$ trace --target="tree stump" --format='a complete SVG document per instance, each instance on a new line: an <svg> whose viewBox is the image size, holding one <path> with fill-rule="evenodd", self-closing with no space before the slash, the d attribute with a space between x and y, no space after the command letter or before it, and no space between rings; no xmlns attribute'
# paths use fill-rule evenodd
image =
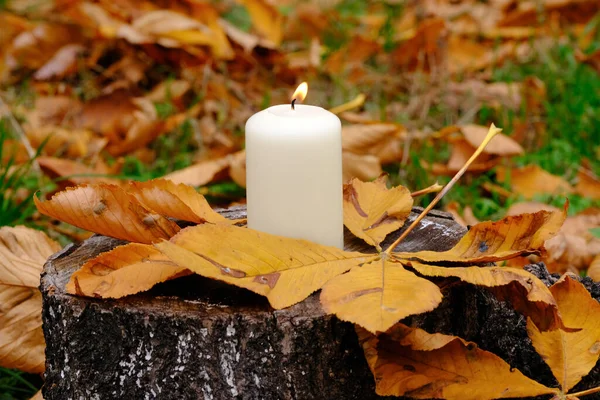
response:
<svg viewBox="0 0 600 400"><path fill-rule="evenodd" d="M375 394L373 377L369 370L358 342L353 325L323 313L317 294L285 310L273 310L265 299L246 290L193 275L160 284L148 292L117 300L107 300L78 297L66 294L65 287L72 273L90 258L124 242L102 236L95 236L82 243L70 245L50 258L44 268L41 283L43 298L43 327L47 345L44 396L45 400L88 399L351 399L369 400L382 398ZM480 288L458 283L445 292L442 304L432 312L408 318L403 322L432 331L458 335L478 343L480 347L494 352L527 375L548 385L557 385L548 368L533 348L527 336L524 317ZM449 214L432 211L398 247L400 251L432 250L441 251L451 248L466 232ZM346 232L346 248L350 250L375 251L360 240ZM577 388L584 388L600 380L599 366ZM542 266L533 266L531 271L549 282L553 279ZM245 217L245 208L234 208L222 213L233 218ZM588 281L587 285L595 298L600 298L600 289ZM402 229L389 235L383 247L401 234ZM405 227L423 210L415 208Z"/></svg>

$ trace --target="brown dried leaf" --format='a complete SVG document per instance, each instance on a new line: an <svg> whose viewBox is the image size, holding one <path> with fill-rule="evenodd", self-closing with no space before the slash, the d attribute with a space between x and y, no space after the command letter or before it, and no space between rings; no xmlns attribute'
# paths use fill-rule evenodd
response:
<svg viewBox="0 0 600 400"><path fill-rule="evenodd" d="M569 203L566 203L563 211L554 212L542 211L531 214L525 214L507 217L497 222L486 221L473 226L469 231L452 249L442 252L428 251L393 253L396 258L411 260L419 260L423 262L455 262L472 263L495 262L538 252L542 249L545 241L556 235L566 218L566 209Z"/></svg>
<svg viewBox="0 0 600 400"><path fill-rule="evenodd" d="M401 160L402 150L401 146L403 129L400 125L386 123L381 123L377 124L358 124L342 127L342 147L345 152L349 152L357 154L369 154L377 156L383 163L395 162Z"/></svg>
<svg viewBox="0 0 600 400"><path fill-rule="evenodd" d="M383 175L372 182L363 182L355 178L343 187L344 223L353 234L368 243L379 248L380 244L388 234L402 227L412 208L413 200L409 190L402 186L396 187L388 190L386 185L387 175Z"/></svg>
<svg viewBox="0 0 600 400"><path fill-rule="evenodd" d="M547 265L549 270L553 272L563 272L569 270L583 270L589 266L593 258L600 253L600 239L591 234L590 229L600 227L600 209L589 209L575 216L568 217L557 235L546 242L547 256L543 258Z"/></svg>
<svg viewBox="0 0 600 400"><path fill-rule="evenodd" d="M275 46L279 46L283 37L283 16L273 4L266 0L237 0L245 6L252 20L253 26L256 31Z"/></svg>
<svg viewBox="0 0 600 400"><path fill-rule="evenodd" d="M226 173L231 161L229 157L225 156L217 159L202 161L189 167L173 172L162 177L175 183L179 183L194 186L202 186L215 181L221 178L226 177Z"/></svg>
<svg viewBox="0 0 600 400"><path fill-rule="evenodd" d="M585 197L596 200L600 200L600 179L596 176L591 171L581 168L578 172L577 177L578 181L575 187L575 192Z"/></svg>
<svg viewBox="0 0 600 400"><path fill-rule="evenodd" d="M33 373L40 373L44 371L45 357L45 344L42 328L41 312L42 298L38 288L43 265L49 256L61 249L60 245L46 236L43 232L21 226L17 227L0 227L0 365L7 368L14 368Z"/></svg>
<svg viewBox="0 0 600 400"><path fill-rule="evenodd" d="M510 301L516 310L531 318L541 330L555 329L563 325L559 316L556 303L552 295L543 282L530 273L522 269L505 267L458 267L454 268L433 266L412 261L410 265L421 274L434 277L455 277L472 284L487 287L501 300Z"/></svg>
<svg viewBox="0 0 600 400"><path fill-rule="evenodd" d="M83 185L60 192L53 196L51 200L41 202L35 195L34 200L37 208L41 213L90 231L125 240L147 244L170 238L179 231L179 227L173 222L145 207L133 196L117 186L105 184L92 185L94 186Z"/></svg>
<svg viewBox="0 0 600 400"><path fill-rule="evenodd" d="M528 333L536 350L548 365L561 386L562 390L566 392L580 382L582 378L588 374L597 363L600 353L600 305L582 284L565 274L561 280L553 285L550 289L557 303L564 325L571 328L569 332L561 329L541 333L532 321L528 319L527 327Z"/></svg>
<svg viewBox="0 0 600 400"><path fill-rule="evenodd" d="M435 309L442 299L442 294L435 284L404 269L402 264L382 258L365 265L353 267L350 272L331 279L323 288L320 298L322 306L326 312L335 314L339 318L359 325L372 333L384 332L400 320L410 315L423 313Z"/></svg>
<svg viewBox="0 0 600 400"><path fill-rule="evenodd" d="M375 377L377 394L384 396L407 396L411 398L438 398L462 400L477 400L484 399L533 396L556 393L558 389L551 389L532 380L492 353L479 349L475 343L468 342L458 337L436 333L430 334L418 328L411 328L402 324L397 324L388 332L377 337L362 330L357 330L370 368Z"/></svg>
<svg viewBox="0 0 600 400"><path fill-rule="evenodd" d="M213 210L204 197L196 191L193 187L183 184L176 184L169 180L161 179L157 179L145 182L131 182L127 192L135 196L140 203L149 209L154 211L163 216L199 223L234 223L237 221L229 220Z"/></svg>
<svg viewBox="0 0 600 400"><path fill-rule="evenodd" d="M483 153L500 156L510 156L523 154L524 150L520 145L508 136L501 133L496 135L484 149ZM468 143L472 146L474 151L482 143L488 132L489 127L471 124L466 125L461 125L460 129Z"/></svg>
<svg viewBox="0 0 600 400"><path fill-rule="evenodd" d="M177 265L151 245L134 243L117 247L108 252L103 253L88 261L72 275L66 287L68 293L83 296L105 298L118 298L148 290L158 283L181 276L189 274L188 270Z"/></svg>
<svg viewBox="0 0 600 400"><path fill-rule="evenodd" d="M342 152L343 176L343 181L348 182L351 178L356 178L362 181L369 181L374 179L381 175L383 172L379 158L372 155L359 155L349 152Z"/></svg>
<svg viewBox="0 0 600 400"><path fill-rule="evenodd" d="M510 175L510 183L512 188L515 193L521 195L527 199L531 199L537 194L546 194L563 195L572 193L573 189L569 183L562 178L551 174L536 165L530 165L509 171ZM502 183L506 180L507 170L503 167L498 167L496 176L498 181Z"/></svg>

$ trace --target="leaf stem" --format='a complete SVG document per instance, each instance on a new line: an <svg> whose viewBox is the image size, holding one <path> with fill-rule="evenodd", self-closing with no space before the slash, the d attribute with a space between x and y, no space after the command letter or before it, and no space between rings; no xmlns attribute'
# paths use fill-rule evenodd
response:
<svg viewBox="0 0 600 400"><path fill-rule="evenodd" d="M443 185L442 187L437 181L436 183L430 186L423 189L418 190L411 193L411 197L417 197L426 194L438 192L443 189Z"/></svg>
<svg viewBox="0 0 600 400"><path fill-rule="evenodd" d="M568 396L578 397L596 393L599 392L600 392L600 386L593 388L578 392L574 393L568 393Z"/></svg>
<svg viewBox="0 0 600 400"><path fill-rule="evenodd" d="M473 154L461 169L456 174L451 180L437 195L434 199L413 222L385 251L386 254L390 254L397 245L408 236L408 235L420 222L435 206L463 175L469 167L482 152L484 149L495 136L503 130L492 124L485 138Z"/></svg>

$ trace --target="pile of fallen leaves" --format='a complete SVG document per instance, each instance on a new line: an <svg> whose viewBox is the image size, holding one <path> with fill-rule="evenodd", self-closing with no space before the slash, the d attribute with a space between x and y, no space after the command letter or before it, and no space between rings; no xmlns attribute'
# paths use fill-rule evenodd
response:
<svg viewBox="0 0 600 400"><path fill-rule="evenodd" d="M447 162L418 160L431 176L453 174L485 136L485 128L471 123L482 106L498 110L526 110L525 118L516 120L513 136L497 138L470 169L472 175L503 165L497 171L497 183L510 182L511 192L498 185L484 188L489 192L507 198L577 193L592 199L600 200L600 180L582 163L574 185L533 165L511 168L510 158L536 147L546 139L542 111L546 91L543 82L533 76L515 83L490 83L491 70L508 60L521 61L570 35L576 38L581 60L597 66L600 53L584 53L597 30L586 25L600 8L596 0L516 1L433 0L408 2L401 7L392 1L364 2L355 13L345 1L306 1L231 0L214 3L183 0L154 2L58 0L44 3L8 0L0 14L0 85L5 103L0 104L0 116L11 121L21 138L15 141L17 160L26 161L32 150L44 145L36 164L63 189L72 185L101 182L120 185L128 156L148 166L163 157L176 158L185 152L185 160L149 173L150 177L164 176L174 182L200 186L228 179L245 187L245 160L242 131L247 117L267 105L287 102L290 90L302 79L311 82L310 103L330 106L343 120L344 178L374 179L381 174L383 165L410 163L410 151L415 142L446 142L451 147ZM596 241L583 229L576 238L565 230L565 243L550 247L558 265L574 270L586 269L598 254ZM159 137L180 135L185 130L186 145L175 146L167 156L154 144ZM432 118L428 110L442 105L447 111L443 121ZM373 112L362 109L365 103L379 98L382 108ZM394 122L399 114L408 119L404 124ZM570 255L585 252L581 260ZM447 127L448 117L457 124Z"/></svg>

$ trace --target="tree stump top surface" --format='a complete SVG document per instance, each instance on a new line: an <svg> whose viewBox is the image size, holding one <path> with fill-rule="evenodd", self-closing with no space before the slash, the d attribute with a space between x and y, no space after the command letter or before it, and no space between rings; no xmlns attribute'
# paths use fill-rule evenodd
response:
<svg viewBox="0 0 600 400"><path fill-rule="evenodd" d="M167 282L147 292L117 300L103 300L109 304L125 302L130 306L148 310L155 307L159 309L165 308L173 312L196 309L198 302L208 302L206 312L219 312L273 312L266 299L242 289L197 276L176 279L177 285ZM42 292L56 296L67 295L66 286L72 274L82 266L85 262L103 252L108 251L127 242L99 235L95 235L81 243L72 244L50 257L44 268L41 284ZM395 250L405 252L426 250L441 251L449 249L466 233L466 229L455 222L451 214L433 209ZM345 250L375 253L375 249L345 229ZM390 234L382 244L384 249L396 240L399 236L424 209L415 207L402 228ZM288 308L289 312L305 315L318 304L313 299ZM225 216L232 219L246 218L245 207L235 207L218 211ZM193 289L198 286L202 286L202 291ZM98 299L88 299L96 301L102 301Z"/></svg>

